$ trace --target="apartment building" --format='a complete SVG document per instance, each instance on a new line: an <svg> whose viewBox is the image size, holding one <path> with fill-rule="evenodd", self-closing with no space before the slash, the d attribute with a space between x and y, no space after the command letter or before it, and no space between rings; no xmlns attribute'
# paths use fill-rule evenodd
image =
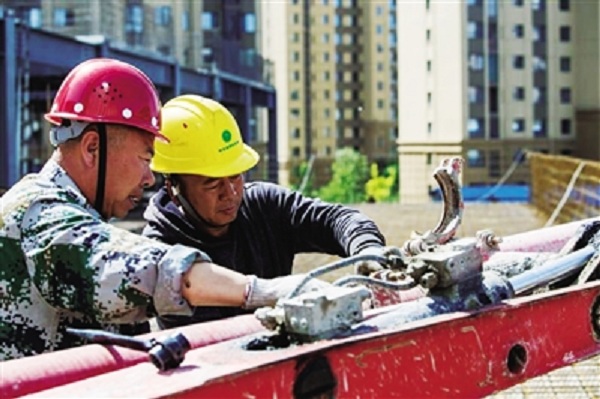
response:
<svg viewBox="0 0 600 399"><path fill-rule="evenodd" d="M586 157L598 159L600 94L600 42L598 38L600 15L598 2L566 0L472 0L457 2L428 0L420 2L403 2L398 4L398 74L400 198L402 202L420 202L428 200L429 191L437 186L431 174L443 157L460 156L466 160L462 184L469 185L493 185L508 176L507 183L528 183L528 168L514 167L525 150ZM515 171L509 177L506 173L512 167Z"/></svg>
<svg viewBox="0 0 600 399"><path fill-rule="evenodd" d="M348 146L367 156L370 162L388 165L396 162L397 101L396 96L396 23L395 1L345 0L291 0L283 2L260 2L263 30L262 47L265 57L273 60L275 67L275 84L278 94L278 128L279 180L284 184L296 184L303 178L298 167L304 163L310 165L314 186L320 186L331 178L330 168L337 149Z"/></svg>
<svg viewBox="0 0 600 399"><path fill-rule="evenodd" d="M30 26L88 40L106 38L111 44L165 57L171 57L185 67L194 68L204 68L217 67L221 70L252 78L262 79L264 62L260 57L256 1L178 0L31 0L0 0L0 4L13 9L18 17Z"/></svg>
<svg viewBox="0 0 600 399"><path fill-rule="evenodd" d="M162 60L171 60L182 68L207 71L251 85L270 85L272 72L270 65L260 54L260 33L257 23L258 1L175 0L0 0L0 6L11 9L20 22L32 27L73 37L83 41L95 43L108 42L111 47L122 48ZM238 119L247 140L262 156L263 161L251 172L254 178L266 178L271 175L268 170L268 115L265 109L254 107L249 110L239 105L225 104ZM44 148L26 149L26 153L35 152L35 159L48 157L50 150L47 142ZM215 85L212 89L218 100L220 93L231 98L231 93L223 92L228 88Z"/></svg>

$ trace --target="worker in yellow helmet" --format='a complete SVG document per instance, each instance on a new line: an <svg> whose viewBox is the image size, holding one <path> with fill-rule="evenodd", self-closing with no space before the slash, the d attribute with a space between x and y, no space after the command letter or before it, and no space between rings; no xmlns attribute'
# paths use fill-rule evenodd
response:
<svg viewBox="0 0 600 399"><path fill-rule="evenodd" d="M262 182L245 183L243 174L258 163L259 155L243 141L238 125L230 112L218 102L196 95L182 95L166 103L162 110L162 133L170 140L169 144L155 142L155 155L151 164L153 171L161 173L166 177L164 186L152 197L144 216L148 223L142 234L172 244L182 244L197 248L207 253L215 263L247 275L255 275L261 278L280 278L281 290L292 289L297 283L297 275L291 277L294 255L304 252L322 252L346 257L367 251L379 251L385 244L384 238L373 221L355 209L310 198L272 183ZM161 317L158 324L164 328L228 317L249 311L239 308L211 307L198 307L191 318L180 316Z"/></svg>

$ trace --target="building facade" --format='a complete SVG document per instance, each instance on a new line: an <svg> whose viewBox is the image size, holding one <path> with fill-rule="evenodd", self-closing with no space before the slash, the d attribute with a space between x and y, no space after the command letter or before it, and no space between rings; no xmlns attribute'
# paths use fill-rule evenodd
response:
<svg viewBox="0 0 600 399"><path fill-rule="evenodd" d="M208 71L242 82L248 86L272 86L272 65L260 55L259 9L257 1L148 0L0 0L0 6L13 12L19 22L33 28L68 36L89 43L109 43L111 47L120 48L157 59L170 61L189 71ZM263 161L251 173L253 178L265 178L270 175L268 169L268 115L264 108L254 107L248 112L240 98L237 105L223 102L237 118L246 140L261 154ZM39 139L25 144L25 162L38 165L50 155L51 149L45 135L39 132L48 131L42 116L47 109L46 102L29 103L27 111ZM226 93L227 85L212 88L216 100L232 97L232 93ZM19 76L27 73L25 65L19 69ZM27 169L35 170L35 165Z"/></svg>
<svg viewBox="0 0 600 399"><path fill-rule="evenodd" d="M398 62L399 136L398 143L400 178L400 196L402 202L423 202L437 185L430 174L443 157L460 156L466 160L463 176L464 185L494 185L503 178L510 183L528 183L528 169L515 167L527 150L566 155L584 156L598 159L600 73L598 32L600 18L598 2L566 0L470 0L462 2L427 0L422 2L406 2L398 6Z"/></svg>
<svg viewBox="0 0 600 399"><path fill-rule="evenodd" d="M263 49L265 56L275 62L275 86L278 92L278 145L280 181L285 184L298 184L303 178L301 164L309 164L314 186L320 186L331 178L331 167L337 148L350 147L367 156L368 160L383 165L396 163L397 102L396 97L396 23L395 1L322 0L316 1L293 0L282 2L262 2Z"/></svg>

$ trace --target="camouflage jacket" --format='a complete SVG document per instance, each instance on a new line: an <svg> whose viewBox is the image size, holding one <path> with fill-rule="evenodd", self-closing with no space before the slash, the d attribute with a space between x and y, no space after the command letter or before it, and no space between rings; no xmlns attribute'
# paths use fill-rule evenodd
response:
<svg viewBox="0 0 600 399"><path fill-rule="evenodd" d="M92 328L119 331L119 326L146 320L148 307L152 304L158 313L187 315L191 314L191 309L180 293L181 277L196 259L209 259L203 252L183 246L169 246L118 228L106 222L88 203L73 181L59 165L51 160L44 167L40 173L26 176L1 197L0 218L0 360L11 359L74 346L80 343L77 338L65 332L65 327Z"/></svg>

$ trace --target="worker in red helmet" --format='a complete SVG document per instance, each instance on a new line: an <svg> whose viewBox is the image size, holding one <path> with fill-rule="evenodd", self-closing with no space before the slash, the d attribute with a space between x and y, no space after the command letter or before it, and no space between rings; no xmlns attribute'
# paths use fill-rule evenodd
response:
<svg viewBox="0 0 600 399"><path fill-rule="evenodd" d="M345 257L365 253L384 255L385 239L372 220L355 209L310 198L275 184L264 182L245 183L243 174L255 166L259 160L259 155L243 141L238 124L231 113L219 102L197 95L182 95L167 102L163 108L163 133L170 140L169 144L156 142L156 153L151 165L153 170L166 176L166 185L152 197L144 215L148 223L142 234L170 244L183 244L203 250L217 263L236 271L261 277L283 279L283 283L293 281L290 276L295 255L304 252L321 252ZM164 328L224 318L244 313L246 309L201 306L195 309L193 316L159 316L159 325ZM381 267L374 261L359 266Z"/></svg>
<svg viewBox="0 0 600 399"><path fill-rule="evenodd" d="M288 286L235 272L214 264L204 252L180 245L171 246L126 231L107 223L108 218L125 216L141 200L143 189L155 183L150 167L155 139L166 140L161 133L161 104L155 88L147 76L134 66L117 60L100 58L86 61L75 67L64 80L46 117L53 125L49 137L56 150L39 173L26 176L2 196L0 210L0 254L2 261L0 276L0 361L72 347L81 343L66 331L68 327L101 329L130 334L142 332L137 326L146 327L150 308L161 314L192 315L191 306L214 305L252 308L272 304L280 297L289 294Z"/></svg>

